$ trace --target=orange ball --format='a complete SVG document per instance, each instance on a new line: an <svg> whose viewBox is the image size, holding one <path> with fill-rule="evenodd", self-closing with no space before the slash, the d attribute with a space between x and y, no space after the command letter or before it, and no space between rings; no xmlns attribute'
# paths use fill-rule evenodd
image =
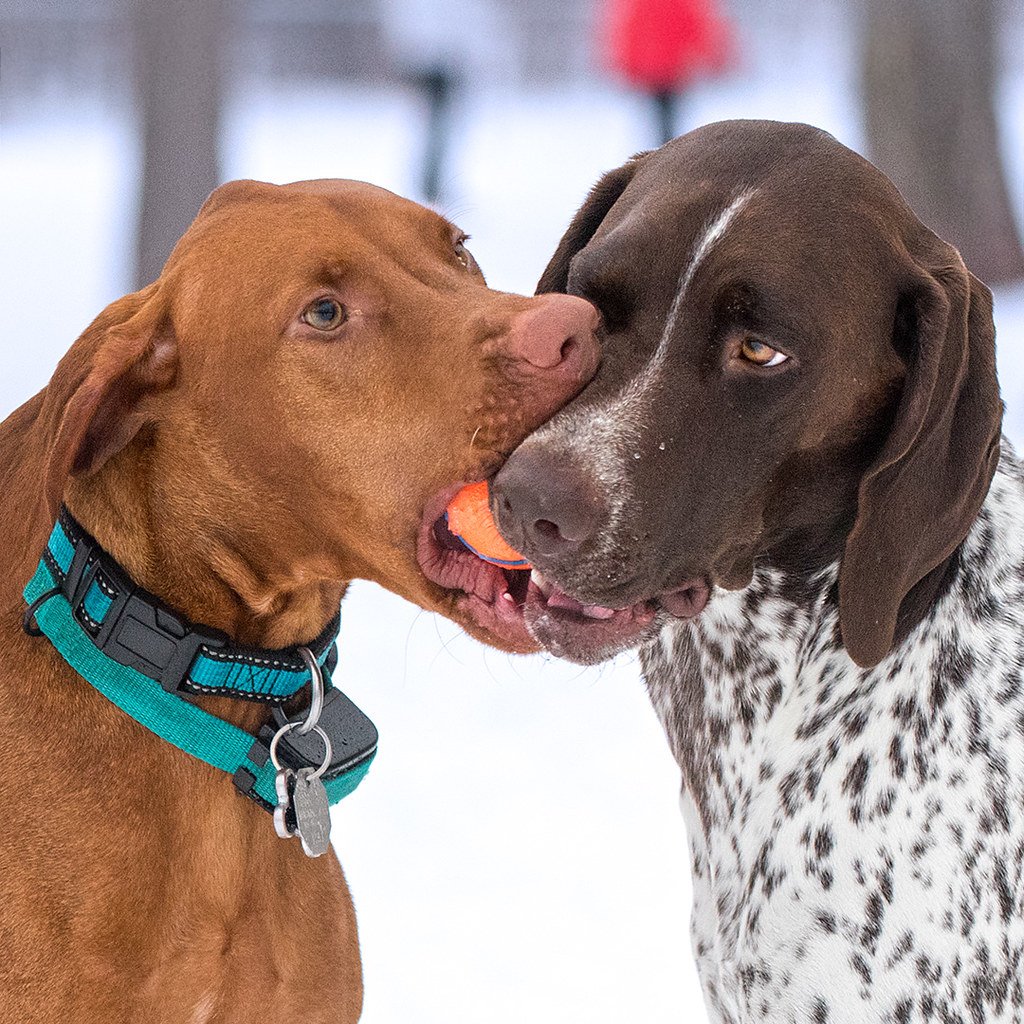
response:
<svg viewBox="0 0 1024 1024"><path fill-rule="evenodd" d="M500 565L517 568L530 568L529 563L502 538L491 515L488 499L488 488L486 480L464 487L447 507L446 516L449 530L455 535L472 551L484 560Z"/></svg>

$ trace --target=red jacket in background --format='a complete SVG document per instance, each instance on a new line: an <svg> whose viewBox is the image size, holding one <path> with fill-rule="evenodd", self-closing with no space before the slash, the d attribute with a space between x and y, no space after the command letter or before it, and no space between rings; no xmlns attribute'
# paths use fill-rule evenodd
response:
<svg viewBox="0 0 1024 1024"><path fill-rule="evenodd" d="M713 0L606 0L603 40L608 65L635 86L651 92L674 91L684 87L700 76L720 72L732 62L733 38L730 24L718 10Z"/></svg>

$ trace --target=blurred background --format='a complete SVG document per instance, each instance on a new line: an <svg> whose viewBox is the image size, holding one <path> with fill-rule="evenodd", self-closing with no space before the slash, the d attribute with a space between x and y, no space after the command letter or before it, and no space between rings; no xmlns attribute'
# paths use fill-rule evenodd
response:
<svg viewBox="0 0 1024 1024"><path fill-rule="evenodd" d="M1019 0L288 0L0 0L0 417L44 385L60 356L106 303L152 278L209 191L223 179L249 177L278 182L321 176L362 178L438 207L472 235L470 246L495 288L529 293L573 212L597 177L636 152L707 121L740 116L809 121L883 166L931 228L961 247L969 267L995 289L1000 369L1010 437L1024 441L1024 20ZM365 1024L488 1024L702 1020L703 1011L688 944L688 858L677 806L678 776L631 657L587 671L546 658L510 658L469 641L450 625L364 583L351 589L343 611L339 684L377 722L381 750L366 783L334 812L334 837L359 913L366 979Z"/></svg>

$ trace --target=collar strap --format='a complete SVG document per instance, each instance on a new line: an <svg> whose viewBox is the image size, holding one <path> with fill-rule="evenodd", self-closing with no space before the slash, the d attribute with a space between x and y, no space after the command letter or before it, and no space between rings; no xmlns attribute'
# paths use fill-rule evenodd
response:
<svg viewBox="0 0 1024 1024"><path fill-rule="evenodd" d="M130 667L159 682L168 692L187 692L282 704L293 696L309 681L307 666L295 647L278 650L255 649L235 644L221 631L194 625L144 589L136 586L116 561L83 529L64 507L50 537L43 558L60 593L69 602L73 616L98 650L119 664ZM336 638L340 627L340 611L307 647L329 673L337 662Z"/></svg>
<svg viewBox="0 0 1024 1024"><path fill-rule="evenodd" d="M264 726L258 738L204 711L163 681L168 665L177 664L170 647L162 668L148 657L159 644L150 637L142 643L146 657L137 653L136 628L182 641L181 633L205 638L195 646L190 663L198 664L211 637L225 642L208 650L246 657L251 661L216 661L217 665L245 666L252 672L291 672L292 694L308 681L309 674L299 655L302 671L285 664L292 651L257 651L232 645L223 635L191 625L139 587L135 588L123 571L64 510L51 536L48 548L23 594L29 606L25 619L36 623L35 633L45 634L67 663L87 681L138 722L183 751L230 774L237 789L271 812L277 804L276 780L278 773L270 757L270 742L285 722L303 722L303 712L289 720L279 706L273 709L273 725ZM365 775L376 753L377 733L371 721L330 682L331 658L313 651L325 664L326 697L320 723L331 739L334 757L321 775L330 803L334 804L353 791ZM282 737L277 748L278 761L294 771L322 765L323 749L314 735L300 736L293 730ZM235 689L231 695L266 701L266 688L251 691ZM327 636L326 646L333 651L338 616L315 643ZM187 665L180 678L195 682ZM112 645L108 636L121 637Z"/></svg>

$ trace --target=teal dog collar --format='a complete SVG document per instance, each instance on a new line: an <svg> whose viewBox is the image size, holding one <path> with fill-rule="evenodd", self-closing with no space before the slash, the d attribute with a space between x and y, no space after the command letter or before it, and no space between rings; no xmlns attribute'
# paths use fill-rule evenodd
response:
<svg viewBox="0 0 1024 1024"><path fill-rule="evenodd" d="M178 748L230 774L237 789L271 812L283 804L278 775L313 771L324 785L329 803L336 803L353 791L365 775L376 753L377 734L372 722L329 681L337 657L335 642L340 615L307 648L321 670L326 692L315 730L299 735L305 717L287 718L279 705L311 681L311 669L297 647L266 651L234 645L225 634L194 625L131 582L126 573L63 508L36 573L24 589L26 633L45 636L74 670L130 716ZM201 710L183 695L191 693L209 693L274 703L273 725L265 726L257 737ZM334 754L324 763L324 743L314 734L322 729Z"/></svg>
<svg viewBox="0 0 1024 1024"><path fill-rule="evenodd" d="M114 559L77 523L65 507L50 537L42 559L54 582L52 589L60 592L71 606L74 619L98 650L120 664L140 671L170 692L192 692L274 703L285 702L309 682L309 671L297 648L269 651L233 644L224 632L193 625L150 593L136 586ZM340 612L308 647L322 667L333 670L337 656L335 641L340 625Z"/></svg>

